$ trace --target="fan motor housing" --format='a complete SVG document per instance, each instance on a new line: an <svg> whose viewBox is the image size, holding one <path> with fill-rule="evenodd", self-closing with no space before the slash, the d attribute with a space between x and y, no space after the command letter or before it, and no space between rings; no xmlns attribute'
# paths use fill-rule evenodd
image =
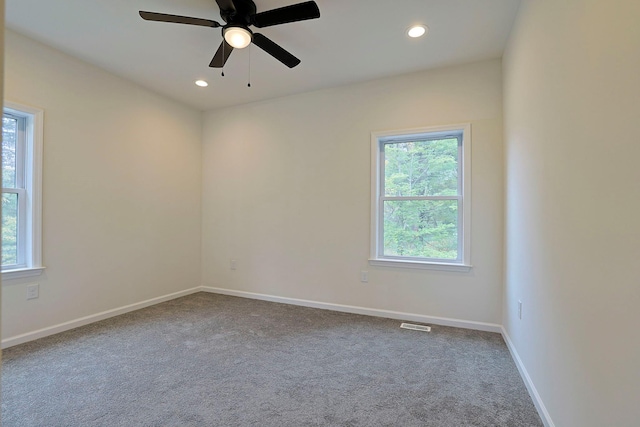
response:
<svg viewBox="0 0 640 427"><path fill-rule="evenodd" d="M235 11L227 11L221 10L220 14L222 19L228 24L239 24L243 26L247 26L251 25L251 16L256 14L257 9L254 1L250 0L232 0L235 7Z"/></svg>

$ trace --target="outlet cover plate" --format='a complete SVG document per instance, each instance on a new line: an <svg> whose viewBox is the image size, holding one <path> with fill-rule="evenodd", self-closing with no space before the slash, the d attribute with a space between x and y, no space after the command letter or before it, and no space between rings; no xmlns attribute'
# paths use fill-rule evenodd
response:
<svg viewBox="0 0 640 427"><path fill-rule="evenodd" d="M27 286L27 300L36 299L39 297L39 284L32 284Z"/></svg>

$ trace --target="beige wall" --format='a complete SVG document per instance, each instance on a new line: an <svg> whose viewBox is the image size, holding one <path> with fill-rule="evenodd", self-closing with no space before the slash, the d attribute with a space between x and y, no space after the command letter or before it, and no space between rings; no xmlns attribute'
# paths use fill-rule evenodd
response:
<svg viewBox="0 0 640 427"><path fill-rule="evenodd" d="M43 261L47 269L43 275L33 279L5 280L3 284L2 313L2 338L7 339L17 335L200 285L201 114L142 89L135 85L8 30L6 35L5 64L5 95L7 100L44 108ZM40 283L40 299L27 301L25 287L31 283Z"/></svg>
<svg viewBox="0 0 640 427"><path fill-rule="evenodd" d="M500 323L502 288L502 85L500 60L413 74L212 111L205 115L203 144L203 285L294 298L481 322ZM373 267L368 265L370 201L370 132L419 127L471 122L473 139L472 146L472 255L473 271L467 273ZM369 284L359 283L360 270L369 270ZM237 259L237 270L230 271L230 259Z"/></svg>
<svg viewBox="0 0 640 427"><path fill-rule="evenodd" d="M638 25L640 2L633 0L602 1L598 0L524 0L504 60L505 82L506 258L504 324L556 427L637 427L640 419L640 341L637 334L640 323L640 169L637 164L640 157L640 32ZM517 320L517 302L523 300L523 319Z"/></svg>

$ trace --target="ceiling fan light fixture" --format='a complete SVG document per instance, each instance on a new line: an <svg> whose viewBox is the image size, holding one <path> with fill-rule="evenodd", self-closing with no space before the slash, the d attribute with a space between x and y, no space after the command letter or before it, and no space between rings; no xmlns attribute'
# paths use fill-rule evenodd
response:
<svg viewBox="0 0 640 427"><path fill-rule="evenodd" d="M194 82L196 83L195 84L200 87L207 87L209 83L203 80L198 80Z"/></svg>
<svg viewBox="0 0 640 427"><path fill-rule="evenodd" d="M258 13L254 0L216 0L220 10L220 16L226 25L214 20L162 13L143 11L139 11L140 17L146 21L166 22L214 28L221 28L223 39L208 67L217 68L224 68L228 58L234 49L241 49L253 44L288 67L293 68L300 64L300 60L264 35L259 33L253 33L248 27L264 28L284 24L320 18L320 10L314 0L308 0L303 2L265 11Z"/></svg>
<svg viewBox="0 0 640 427"><path fill-rule="evenodd" d="M237 49L241 49L247 47L251 43L252 39L252 33L247 29L243 27L237 26L232 26L224 29L224 38L228 44Z"/></svg>
<svg viewBox="0 0 640 427"><path fill-rule="evenodd" d="M412 38L417 38L421 37L427 33L428 29L426 26L422 25L417 25L410 27L407 31L407 35Z"/></svg>

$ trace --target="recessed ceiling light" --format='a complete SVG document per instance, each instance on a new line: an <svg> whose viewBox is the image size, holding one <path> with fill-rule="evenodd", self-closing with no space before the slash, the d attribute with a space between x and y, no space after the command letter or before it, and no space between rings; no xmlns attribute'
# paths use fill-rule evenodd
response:
<svg viewBox="0 0 640 427"><path fill-rule="evenodd" d="M196 83L195 84L200 87L207 87L208 85L208 83L206 81L202 80L198 80L194 82Z"/></svg>
<svg viewBox="0 0 640 427"><path fill-rule="evenodd" d="M412 27L407 31L407 35L412 38L417 38L423 36L428 30L429 29L425 26L421 25L416 25Z"/></svg>

